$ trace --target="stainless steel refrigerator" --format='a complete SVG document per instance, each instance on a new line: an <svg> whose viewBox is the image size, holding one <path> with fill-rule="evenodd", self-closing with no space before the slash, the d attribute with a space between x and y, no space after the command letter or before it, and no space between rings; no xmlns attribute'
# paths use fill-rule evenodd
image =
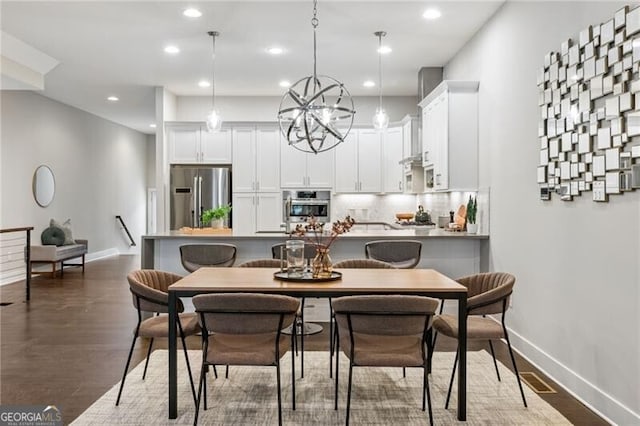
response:
<svg viewBox="0 0 640 426"><path fill-rule="evenodd" d="M202 226L200 219L203 210L219 207L230 203L231 197L231 167L172 165L170 171L170 229L175 230L185 227L198 227ZM231 216L225 220L225 226L231 227Z"/></svg>

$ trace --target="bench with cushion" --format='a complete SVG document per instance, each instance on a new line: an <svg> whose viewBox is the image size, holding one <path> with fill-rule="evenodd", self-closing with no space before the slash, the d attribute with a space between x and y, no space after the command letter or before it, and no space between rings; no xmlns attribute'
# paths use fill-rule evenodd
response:
<svg viewBox="0 0 640 426"><path fill-rule="evenodd" d="M60 262L60 272L63 277L63 266L81 266L84 273L85 256L88 250L88 240L76 239L74 244L57 246L53 245L35 245L31 246L31 258L28 267L31 274L33 264L46 263L52 263L52 278L56 273L56 265ZM77 258L81 258L81 263L66 263L66 261Z"/></svg>
<svg viewBox="0 0 640 426"><path fill-rule="evenodd" d="M79 239L77 240L73 238L70 226L70 219L63 223L59 223L54 219L50 219L50 226L43 231L41 235L42 246L35 245L31 247L31 254L28 268L31 275L33 264L46 263L50 263L52 266L51 276L54 277L56 273L56 267L59 262L61 276L63 276L64 266L81 266L84 274L85 256L88 250L88 241ZM81 263L66 263L64 262L76 258L81 258Z"/></svg>

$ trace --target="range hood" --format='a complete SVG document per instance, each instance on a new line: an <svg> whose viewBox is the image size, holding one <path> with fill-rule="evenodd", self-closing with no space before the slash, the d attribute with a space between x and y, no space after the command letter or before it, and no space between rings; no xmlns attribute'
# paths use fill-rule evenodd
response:
<svg viewBox="0 0 640 426"><path fill-rule="evenodd" d="M443 67L422 67L418 73L418 101L422 101L429 93L443 81ZM411 144L412 148L410 155L407 155L400 163L408 167L422 167L422 111L418 106L417 113L417 138L414 137Z"/></svg>

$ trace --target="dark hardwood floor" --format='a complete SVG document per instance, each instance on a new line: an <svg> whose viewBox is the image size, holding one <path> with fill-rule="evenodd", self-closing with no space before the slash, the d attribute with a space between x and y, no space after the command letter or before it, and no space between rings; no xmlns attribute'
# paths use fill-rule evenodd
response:
<svg viewBox="0 0 640 426"><path fill-rule="evenodd" d="M121 379L136 320L125 274L139 267L140 259L136 256L119 256L88 263L84 275L79 268L66 268L64 278L38 277L32 280L31 302L25 303L24 281L0 287L0 302L11 304L0 307L0 405L34 404L57 405L62 411L66 425ZM558 393L540 395L573 423L583 425L607 425L604 421L518 356L519 371L533 371L549 382ZM321 334L307 337L305 350L328 350L327 326ZM147 341L136 344L132 367L144 359ZM510 366L506 345L497 344L497 356L505 366ZM455 342L444 337L438 337L438 350L455 350ZM187 343L191 349L199 348L200 339L193 336ZM167 348L165 341L154 344L155 348Z"/></svg>

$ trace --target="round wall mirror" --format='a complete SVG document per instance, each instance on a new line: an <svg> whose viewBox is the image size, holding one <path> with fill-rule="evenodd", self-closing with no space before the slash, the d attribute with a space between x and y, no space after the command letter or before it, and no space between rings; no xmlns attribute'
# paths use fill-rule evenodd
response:
<svg viewBox="0 0 640 426"><path fill-rule="evenodd" d="M47 207L53 200L55 193L55 179L52 171L48 166L40 165L34 172L32 185L33 195L37 204L42 207Z"/></svg>

